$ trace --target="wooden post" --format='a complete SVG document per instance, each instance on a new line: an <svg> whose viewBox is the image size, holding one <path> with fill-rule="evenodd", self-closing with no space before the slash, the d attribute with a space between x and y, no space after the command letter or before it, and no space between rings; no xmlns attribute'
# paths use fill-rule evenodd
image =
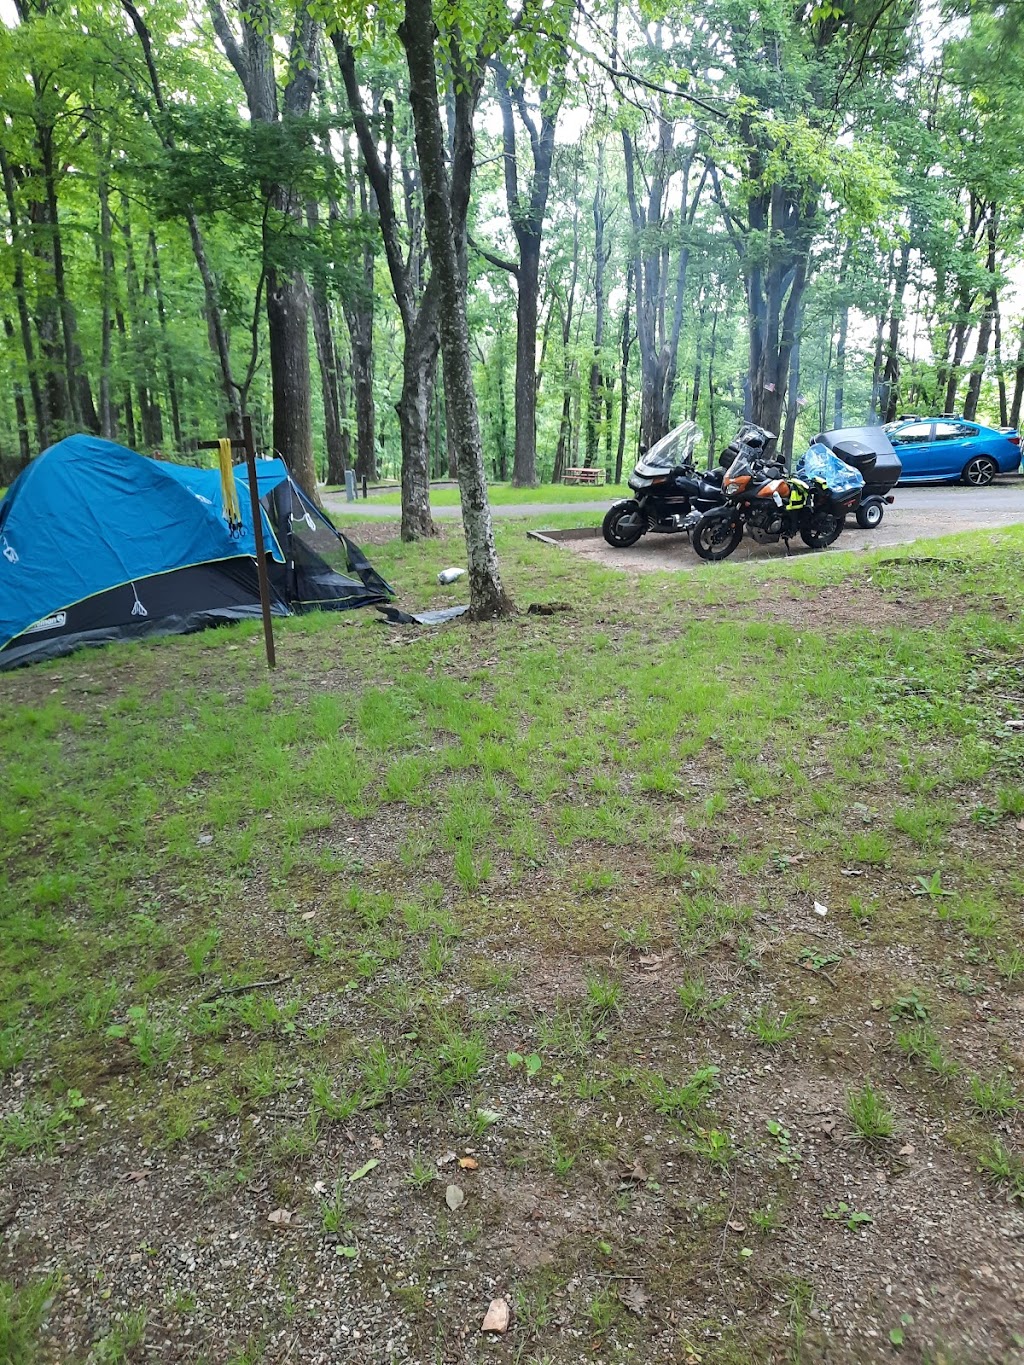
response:
<svg viewBox="0 0 1024 1365"><path fill-rule="evenodd" d="M267 571L261 509L259 498L252 422L249 414L243 416L243 437L256 549L257 568L268 669L276 669L276 656L271 613L269 581Z"/></svg>

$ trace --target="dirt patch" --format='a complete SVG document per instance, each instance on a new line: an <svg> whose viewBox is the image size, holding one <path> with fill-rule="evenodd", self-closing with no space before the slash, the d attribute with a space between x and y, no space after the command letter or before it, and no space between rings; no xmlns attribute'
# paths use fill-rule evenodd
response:
<svg viewBox="0 0 1024 1365"><path fill-rule="evenodd" d="M849 522L834 550L839 551L861 550L909 544L918 540L946 536L952 532L987 530L1021 521L1020 508L986 509L975 514L952 504L949 510L895 508L888 511L880 528L868 532ZM699 559L683 534L647 534L634 546L627 549L613 549L600 537L567 542L564 550L599 565L635 573L704 570L713 572L715 567ZM761 546L747 538L730 558L729 563L756 562L822 552L810 550L799 542L792 543L789 554L783 544Z"/></svg>

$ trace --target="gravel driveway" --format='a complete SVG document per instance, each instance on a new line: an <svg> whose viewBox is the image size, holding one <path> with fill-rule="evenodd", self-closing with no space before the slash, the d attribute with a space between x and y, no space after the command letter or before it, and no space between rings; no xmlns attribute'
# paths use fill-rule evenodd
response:
<svg viewBox="0 0 1024 1365"><path fill-rule="evenodd" d="M1015 478L1000 481L986 489L946 486L896 489L896 503L887 508L881 527L873 531L862 530L850 519L836 549L849 550L899 545L961 531L984 530L1024 522L1024 480ZM631 549L613 549L601 537L567 542L576 554L606 566L642 571L691 570L702 564L683 535L646 535ZM731 562L786 556L785 545L758 546L748 537L731 558ZM792 546L792 553L809 553L800 541Z"/></svg>

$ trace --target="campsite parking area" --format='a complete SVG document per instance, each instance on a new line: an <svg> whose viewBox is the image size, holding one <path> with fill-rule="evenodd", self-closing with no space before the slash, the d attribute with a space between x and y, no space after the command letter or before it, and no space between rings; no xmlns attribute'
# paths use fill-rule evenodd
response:
<svg viewBox="0 0 1024 1365"><path fill-rule="evenodd" d="M257 623L137 646L119 646L0 676L0 928L0 1355L16 1362L612 1362L1013 1362L1021 1359L1024 1280L1024 968L1020 848L1024 832L1024 528L1007 528L901 549L700 567L685 580L622 574L524 539L522 524L499 523L498 546L522 615L500 626L454 622L435 631L382 628L366 613L312 615L279 623L279 673L266 675ZM455 527L435 545L378 544L373 562L416 608L460 600L433 576L459 557ZM498 1298L511 1310L507 1333L482 1334L484 1312ZM524 607L554 600L570 610L533 616Z"/></svg>

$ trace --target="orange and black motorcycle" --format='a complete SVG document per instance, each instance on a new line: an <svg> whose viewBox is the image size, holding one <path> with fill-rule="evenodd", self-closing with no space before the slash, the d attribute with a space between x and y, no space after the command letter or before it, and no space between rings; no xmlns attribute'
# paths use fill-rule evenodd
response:
<svg viewBox="0 0 1024 1365"><path fill-rule="evenodd" d="M862 487L834 492L822 477L806 480L787 475L782 467L745 445L730 466L723 479L724 504L687 518L686 524L694 551L704 560L717 561L727 558L741 543L745 530L759 544L786 542L798 535L810 548L821 549L835 542L842 532L847 514L856 511L862 497Z"/></svg>

